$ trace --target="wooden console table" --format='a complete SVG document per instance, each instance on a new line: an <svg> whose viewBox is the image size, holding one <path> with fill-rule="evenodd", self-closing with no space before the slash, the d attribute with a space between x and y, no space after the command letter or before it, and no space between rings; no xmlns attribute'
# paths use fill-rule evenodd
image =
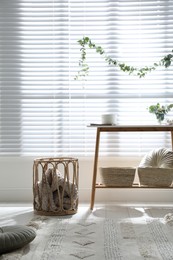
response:
<svg viewBox="0 0 173 260"><path fill-rule="evenodd" d="M100 133L103 132L167 132L169 131L171 135L171 139L172 149L173 147L173 125L139 125L141 126L135 125L119 125L115 126L97 125L91 125L88 127L95 127L97 130L96 136L95 151L94 163L93 170L93 176L92 185L91 198L90 209L92 210L94 206L95 196L95 189L98 188L112 188L112 187L99 184L96 184L97 175L98 161L99 150L100 138ZM132 188L142 188L134 185L133 187L129 187Z"/></svg>

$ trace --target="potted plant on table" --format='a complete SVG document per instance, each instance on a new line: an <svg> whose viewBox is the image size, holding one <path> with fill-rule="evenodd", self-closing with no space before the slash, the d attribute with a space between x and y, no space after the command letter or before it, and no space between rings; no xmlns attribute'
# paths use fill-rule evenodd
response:
<svg viewBox="0 0 173 260"><path fill-rule="evenodd" d="M173 104L167 105L163 106L165 105L160 105L158 102L156 105L152 105L148 108L149 112L155 114L155 115L157 119L159 124L160 124L164 121L165 117L166 114L173 108Z"/></svg>

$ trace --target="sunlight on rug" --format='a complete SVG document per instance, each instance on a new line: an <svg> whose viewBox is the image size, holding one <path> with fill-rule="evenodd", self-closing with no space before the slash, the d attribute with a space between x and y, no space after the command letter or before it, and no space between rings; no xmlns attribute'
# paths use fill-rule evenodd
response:
<svg viewBox="0 0 173 260"><path fill-rule="evenodd" d="M28 223L28 226L33 227L37 232L37 236L34 241L25 247L9 254L5 254L0 257L0 260L53 260L55 259L70 260L86 259L91 260L129 260L148 259L152 260L156 259L169 260L173 260L173 216L172 209L143 207L125 207L112 206L104 208L96 208L93 212L88 209L78 215L61 217L49 217L37 216Z"/></svg>

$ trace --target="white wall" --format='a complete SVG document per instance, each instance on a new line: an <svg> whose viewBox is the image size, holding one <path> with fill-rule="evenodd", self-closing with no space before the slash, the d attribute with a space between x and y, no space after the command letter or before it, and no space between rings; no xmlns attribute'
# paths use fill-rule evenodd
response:
<svg viewBox="0 0 173 260"><path fill-rule="evenodd" d="M32 190L33 170L33 162L34 158L27 157L15 158L5 158L1 157L0 160L0 202L4 203L11 202L32 202L33 198ZM96 189L96 197L95 202L102 202L106 201L111 202L115 201L116 202L133 203L137 202L142 203L154 202L161 203L173 203L173 190L169 189ZM90 202L92 181L93 165L93 158L79 158L79 198L80 202ZM137 166L142 158L100 158L98 166Z"/></svg>

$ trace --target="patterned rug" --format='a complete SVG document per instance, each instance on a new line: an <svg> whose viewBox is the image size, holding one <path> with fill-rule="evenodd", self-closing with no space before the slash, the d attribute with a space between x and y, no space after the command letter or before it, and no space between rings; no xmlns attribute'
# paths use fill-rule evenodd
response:
<svg viewBox="0 0 173 260"><path fill-rule="evenodd" d="M98 209L93 212L89 211L79 218L77 214L70 217L49 217L37 216L30 221L28 225L38 230L37 231L37 236L34 241L27 246L10 254L1 255L0 260L53 260L57 259L64 260L76 260L80 259L97 260L134 260L143 259L152 260L156 259L169 260L173 259L173 213L168 214L171 209L120 207L113 207L104 212L102 209Z"/></svg>

